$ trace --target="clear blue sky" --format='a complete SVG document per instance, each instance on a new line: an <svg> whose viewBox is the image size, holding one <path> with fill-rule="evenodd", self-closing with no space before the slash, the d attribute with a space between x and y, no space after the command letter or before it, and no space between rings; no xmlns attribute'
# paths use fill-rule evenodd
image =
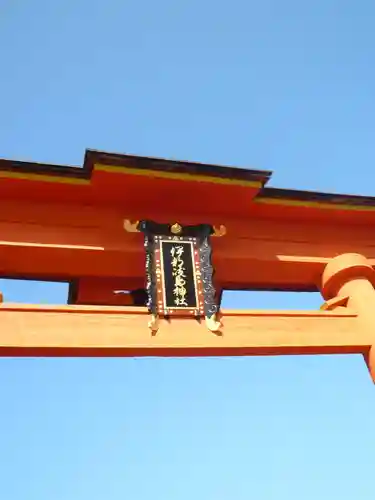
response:
<svg viewBox="0 0 375 500"><path fill-rule="evenodd" d="M271 186L374 195L375 48L374 1L318 0L204 1L53 0L0 0L0 157L81 165L85 147L114 151L274 170ZM374 500L375 392L361 357L313 357L190 359L59 359L5 359L0 362L0 492L5 500L192 500L314 500L318 499ZM314 308L321 304L318 295L227 295L223 304L231 307ZM0 281L7 301L62 302L66 299L66 288Z"/></svg>

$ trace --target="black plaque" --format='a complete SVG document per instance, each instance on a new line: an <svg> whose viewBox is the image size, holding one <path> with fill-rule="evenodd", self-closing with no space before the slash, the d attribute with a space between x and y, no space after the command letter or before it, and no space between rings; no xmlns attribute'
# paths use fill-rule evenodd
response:
<svg viewBox="0 0 375 500"><path fill-rule="evenodd" d="M198 305L198 291L195 268L193 243L190 241L185 241L161 240L161 257L164 286L164 306L168 309L196 309Z"/></svg>
<svg viewBox="0 0 375 500"><path fill-rule="evenodd" d="M218 312L215 289L213 285L213 277L214 271L211 260L211 248L210 237L214 231L213 226L206 224L187 226L161 224L151 221L144 220L139 222L137 227L144 235L144 243L146 254L146 288L148 296L148 309L153 314L166 315L205 316L209 318Z"/></svg>

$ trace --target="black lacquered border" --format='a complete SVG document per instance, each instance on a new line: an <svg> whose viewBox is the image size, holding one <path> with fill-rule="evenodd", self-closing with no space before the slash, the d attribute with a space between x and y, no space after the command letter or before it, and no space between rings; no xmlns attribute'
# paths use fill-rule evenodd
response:
<svg viewBox="0 0 375 500"><path fill-rule="evenodd" d="M209 318L218 312L219 307L216 300L216 291L213 284L214 269L212 265L212 249L210 243L209 237L205 237L200 242L199 251L201 275L203 288L204 306L204 315Z"/></svg>
<svg viewBox="0 0 375 500"><path fill-rule="evenodd" d="M157 314L157 279L155 267L154 263L155 261L155 245L153 236L145 235L144 243L146 260L145 259L146 275L146 290L148 298L146 306L147 305L149 312L153 314Z"/></svg>

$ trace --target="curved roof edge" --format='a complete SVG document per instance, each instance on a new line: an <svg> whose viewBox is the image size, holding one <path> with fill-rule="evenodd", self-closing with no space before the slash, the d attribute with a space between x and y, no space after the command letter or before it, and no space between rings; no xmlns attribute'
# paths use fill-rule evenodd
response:
<svg viewBox="0 0 375 500"><path fill-rule="evenodd" d="M272 171L250 169L246 169L230 166L225 166L178 160L113 153L109 153L95 150L88 149L85 154L84 167L92 171L95 164L100 164L114 167L175 173L185 174L226 179L249 181L258 182L264 185L268 182L272 175Z"/></svg>
<svg viewBox="0 0 375 500"><path fill-rule="evenodd" d="M253 182L259 184L260 190L252 202L279 205L312 206L318 206L329 208L370 208L375 207L375 197L355 195L326 193L268 187L264 187L272 176L272 171L241 168L159 158L113 153L87 149L85 153L83 167L75 166L57 165L33 162L4 159L0 159L0 173L5 173L0 177L6 177L6 171L15 177L19 174L30 174L30 180L38 181L38 175L45 177L49 176L54 177L84 179L89 182L97 165L107 166L111 172L116 173L117 168L125 174L127 170L162 172L166 176L176 174L185 174L185 180L190 175L196 178L232 180L244 181L244 185L248 182Z"/></svg>
<svg viewBox="0 0 375 500"><path fill-rule="evenodd" d="M268 187L264 187L256 197L254 201L258 203L264 203L298 205L314 205L349 208L350 207L375 207L375 197L355 195L328 193L276 188Z"/></svg>
<svg viewBox="0 0 375 500"><path fill-rule="evenodd" d="M157 172L176 173L232 180L247 181L257 182L262 186L266 184L272 175L272 171L268 171L213 165L194 162L172 160L159 158L120 154L109 153L87 149L85 153L83 167L59 165L4 159L0 159L0 171L5 172L38 174L45 175L91 179L95 165L99 164L121 169L151 170Z"/></svg>

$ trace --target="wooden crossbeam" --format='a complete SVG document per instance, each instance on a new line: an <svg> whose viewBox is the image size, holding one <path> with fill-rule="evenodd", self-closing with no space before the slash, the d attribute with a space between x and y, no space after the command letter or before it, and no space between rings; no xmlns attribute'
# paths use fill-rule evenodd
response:
<svg viewBox="0 0 375 500"><path fill-rule="evenodd" d="M362 330L356 314L344 308L334 311L223 311L223 330L218 334L208 331L204 322L188 319L161 320L160 330L154 336L147 327L147 309L129 307L62 306L44 306L9 304L1 304L0 309L0 356L9 356L232 356L255 355L320 354L368 353L372 342L367 333Z"/></svg>

